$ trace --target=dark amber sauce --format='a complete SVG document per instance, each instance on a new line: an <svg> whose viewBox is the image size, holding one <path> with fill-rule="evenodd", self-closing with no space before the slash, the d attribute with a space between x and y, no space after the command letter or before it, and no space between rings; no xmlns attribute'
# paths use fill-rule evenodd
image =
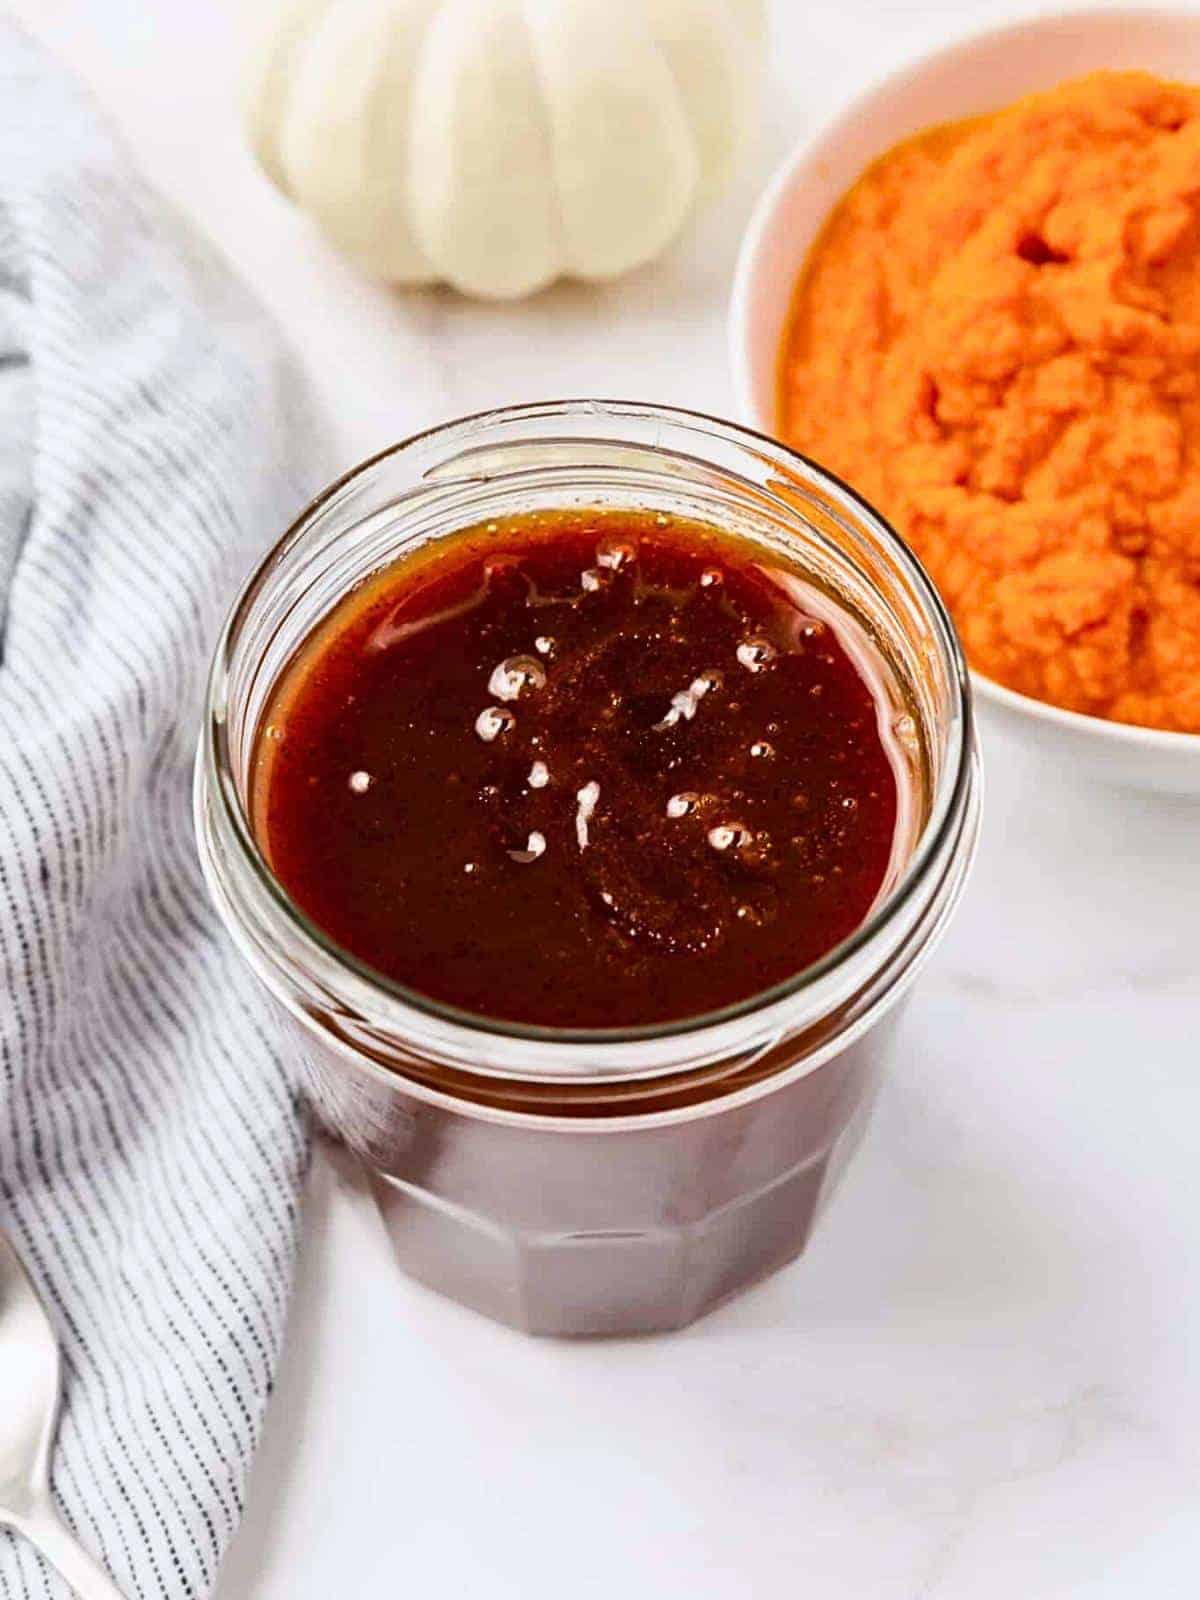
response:
<svg viewBox="0 0 1200 1600"><path fill-rule="evenodd" d="M647 513L561 511L495 523L450 537L376 575L337 606L285 671L264 717L256 749L252 801L254 831L275 874L310 919L359 960L433 999L491 1017L566 1028L629 1027L691 1017L744 1000L799 972L851 933L866 917L895 863L905 790L882 679L829 602L760 546L705 526Z"/></svg>

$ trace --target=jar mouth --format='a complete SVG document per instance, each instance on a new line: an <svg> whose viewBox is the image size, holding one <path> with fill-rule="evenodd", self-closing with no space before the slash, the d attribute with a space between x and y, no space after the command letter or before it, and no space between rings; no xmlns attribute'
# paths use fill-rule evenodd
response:
<svg viewBox="0 0 1200 1600"><path fill-rule="evenodd" d="M196 776L211 792L239 860L288 926L334 971L352 976L357 990L390 1010L416 1014L478 1041L492 1039L563 1048L622 1046L694 1036L756 1017L818 988L832 974L880 937L908 906L929 868L946 846L964 811L973 769L973 711L967 665L948 611L919 561L892 527L850 486L816 462L764 434L699 411L616 400L577 399L511 406L476 413L415 433L352 467L305 506L252 572L234 602L219 637L210 674ZM605 422L655 424L746 451L764 467L807 489L817 488L835 516L841 513L849 526L864 526L910 587L933 635L951 698L949 719L953 734L933 783L925 818L913 848L896 879L862 923L824 955L781 982L724 1007L673 1020L637 1026L576 1028L549 1027L463 1010L388 977L337 943L299 907L273 872L256 840L235 770L228 716L228 688L238 640L271 576L325 508L385 463L425 447L447 446L441 465L422 476L427 483L442 475L447 464L460 467L459 481L494 482L486 467L471 467L472 437L498 425L543 424L557 419L595 422L595 444L626 445L619 433L605 435ZM665 457L712 466L701 457L665 444ZM797 509L780 497L777 505L794 520ZM741 481L761 497L765 486L745 477ZM578 444L581 438L563 437L563 445ZM722 477L739 477L722 466Z"/></svg>

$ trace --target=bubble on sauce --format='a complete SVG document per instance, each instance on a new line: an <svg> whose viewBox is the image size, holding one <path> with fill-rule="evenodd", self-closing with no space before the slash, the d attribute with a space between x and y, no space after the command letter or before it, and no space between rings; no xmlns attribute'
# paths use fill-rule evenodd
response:
<svg viewBox="0 0 1200 1600"><path fill-rule="evenodd" d="M756 673L768 666L778 653L775 646L765 637L755 636L740 643L736 650L736 657L740 665L752 673Z"/></svg>
<svg viewBox="0 0 1200 1600"><path fill-rule="evenodd" d="M667 515L663 513L658 513L655 518L655 523L657 527L662 528L669 526L671 522L671 518Z"/></svg>
<svg viewBox="0 0 1200 1600"><path fill-rule="evenodd" d="M555 641L551 636L541 635L536 638L534 642L534 647L539 654L549 657L553 654L555 647Z"/></svg>
<svg viewBox="0 0 1200 1600"><path fill-rule="evenodd" d="M371 774L364 770L356 770L349 776L348 785L355 794L363 794L369 789L373 781Z"/></svg>
<svg viewBox="0 0 1200 1600"><path fill-rule="evenodd" d="M723 572L717 568L706 568L701 572L699 581L702 588L714 588L722 586L725 580Z"/></svg>
<svg viewBox="0 0 1200 1600"><path fill-rule="evenodd" d="M274 742L280 742L283 738L283 729L277 725L271 724L266 727L264 731L266 738Z"/></svg>
<svg viewBox="0 0 1200 1600"><path fill-rule="evenodd" d="M464 874L471 875L477 871L477 863L469 861L464 864Z"/></svg>
<svg viewBox="0 0 1200 1600"><path fill-rule="evenodd" d="M827 631L825 623L817 619L810 619L804 623L800 631L803 638L810 639L820 637Z"/></svg>
<svg viewBox="0 0 1200 1600"><path fill-rule="evenodd" d="M507 658L495 667L489 679L488 691L503 701L515 701L526 691L536 691L544 687L547 681L545 667L535 658L525 654Z"/></svg>
<svg viewBox="0 0 1200 1600"><path fill-rule="evenodd" d="M718 852L741 849L752 841L751 831L739 822L717 825L708 831L707 840L710 846Z"/></svg>
<svg viewBox="0 0 1200 1600"><path fill-rule="evenodd" d="M510 849L507 853L512 860L519 864L529 864L541 857L546 851L546 840L543 834L537 831L533 831L529 833L527 845L524 849Z"/></svg>
<svg viewBox="0 0 1200 1600"><path fill-rule="evenodd" d="M544 788L549 782L550 776L547 765L542 760L537 760L532 764L527 781L530 787L536 789Z"/></svg>
<svg viewBox="0 0 1200 1600"><path fill-rule="evenodd" d="M617 571L633 564L638 556L634 546L627 541L610 538L599 541L596 550L596 562L599 567Z"/></svg>
<svg viewBox="0 0 1200 1600"><path fill-rule="evenodd" d="M699 795L694 792L685 791L671 796L668 800L666 806L666 815L672 819L679 819L688 815L696 809L699 803Z"/></svg>
<svg viewBox="0 0 1200 1600"><path fill-rule="evenodd" d="M588 825L595 811L600 793L600 785L592 779L578 790L576 795L577 807L575 822L577 840L581 851L588 847L589 840Z"/></svg>
<svg viewBox="0 0 1200 1600"><path fill-rule="evenodd" d="M707 695L723 685L723 675L717 669L707 669L694 679L687 689L679 691L672 696L670 707L664 717L654 725L655 731L664 731L684 720L689 721L693 719L701 701Z"/></svg>
<svg viewBox="0 0 1200 1600"><path fill-rule="evenodd" d="M778 896L773 890L767 889L760 892L753 898L742 902L737 906L735 914L739 920L751 926L762 927L774 920L778 910Z"/></svg>
<svg viewBox="0 0 1200 1600"><path fill-rule="evenodd" d="M486 708L478 716L475 723L475 730L480 739L486 743L490 743L513 727L516 721L514 713L506 708L494 705Z"/></svg>
<svg viewBox="0 0 1200 1600"><path fill-rule="evenodd" d="M768 740L756 740L749 746L749 752L752 757L758 759L771 759L775 754L775 748Z"/></svg>
<svg viewBox="0 0 1200 1600"><path fill-rule="evenodd" d="M580 577L581 588L586 592L593 593L598 591L604 586L608 575L605 571L589 568L582 571Z"/></svg>

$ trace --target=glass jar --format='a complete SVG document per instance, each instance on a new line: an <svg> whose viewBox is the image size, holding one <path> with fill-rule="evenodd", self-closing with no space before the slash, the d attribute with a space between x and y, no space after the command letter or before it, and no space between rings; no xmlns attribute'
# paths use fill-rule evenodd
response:
<svg viewBox="0 0 1200 1600"><path fill-rule="evenodd" d="M678 1327L800 1253L858 1138L887 1055L896 1006L945 927L968 873L978 830L980 781L966 670L949 617L918 564L888 526L840 482L773 441L710 417L642 405L586 401L517 407L448 424L394 447L347 474L311 505L264 560L235 604L215 653L197 764L196 821L206 879L229 932L280 1008L320 1115L366 1162L400 1262L419 1279L494 1317L540 1334L639 1333ZM247 787L255 733L273 683L310 630L354 583L421 543L511 512L598 505L646 509L708 521L769 545L797 566L864 629L894 684L899 729L912 757L919 816L911 847L866 923L818 963L751 1001L677 1024L622 1030L549 1030L462 1014L386 979L334 945L291 901L261 856L247 820Z"/></svg>

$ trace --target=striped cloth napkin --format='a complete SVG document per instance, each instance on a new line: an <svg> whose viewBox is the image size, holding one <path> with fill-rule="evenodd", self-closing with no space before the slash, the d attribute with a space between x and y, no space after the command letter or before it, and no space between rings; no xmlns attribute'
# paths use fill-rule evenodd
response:
<svg viewBox="0 0 1200 1600"><path fill-rule="evenodd" d="M280 1347L291 1277L306 1140L294 1083L252 983L209 909L197 866L188 793L202 682L219 619L254 554L279 532L309 490L315 453L297 385L262 314L160 214L84 94L11 23L0 23L0 1219L41 1286L63 1341L67 1392L52 1481L67 1521L129 1596L205 1596L236 1522ZM68 1590L21 1541L0 1533L0 1597L65 1597Z"/></svg>

